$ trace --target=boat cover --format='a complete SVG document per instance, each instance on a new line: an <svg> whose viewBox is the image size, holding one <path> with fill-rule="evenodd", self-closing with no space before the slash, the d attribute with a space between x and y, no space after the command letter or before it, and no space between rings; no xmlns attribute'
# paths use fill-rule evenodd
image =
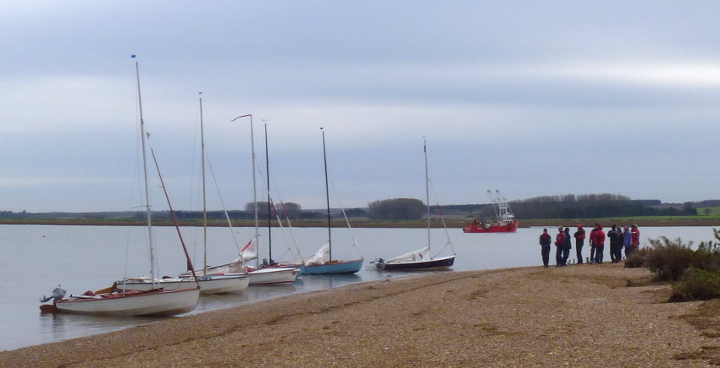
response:
<svg viewBox="0 0 720 368"><path fill-rule="evenodd" d="M429 249L427 246L418 250L408 253L402 255L389 260L384 263L397 263L414 262L426 260L430 260Z"/></svg>
<svg viewBox="0 0 720 368"><path fill-rule="evenodd" d="M325 243L316 253L316 254L309 258L305 263L306 266L314 266L326 264L330 259L330 252L329 243Z"/></svg>

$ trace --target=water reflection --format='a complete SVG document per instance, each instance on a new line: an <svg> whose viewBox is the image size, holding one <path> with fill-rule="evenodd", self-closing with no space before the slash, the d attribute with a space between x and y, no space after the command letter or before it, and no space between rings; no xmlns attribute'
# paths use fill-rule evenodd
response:
<svg viewBox="0 0 720 368"><path fill-rule="evenodd" d="M241 294L202 295L195 309L186 315L191 315L213 310L233 307L262 300L274 298L283 296L298 292L298 290L294 284L280 284L276 285L251 286Z"/></svg>
<svg viewBox="0 0 720 368"><path fill-rule="evenodd" d="M165 319L161 317L117 317L68 314L40 313L40 327L42 331L49 333L53 340L57 341L69 338L68 334L74 337L79 337L136 326L147 324Z"/></svg>
<svg viewBox="0 0 720 368"><path fill-rule="evenodd" d="M212 310L225 308L249 302L251 300L245 292L241 294L230 294L208 295L201 295L198 301L196 308L192 311L185 315L190 315Z"/></svg>
<svg viewBox="0 0 720 368"><path fill-rule="evenodd" d="M362 277L356 274L344 275L346 274L340 274L338 275L304 275L295 282L296 286L304 291L313 291L342 286L354 283L365 281Z"/></svg>

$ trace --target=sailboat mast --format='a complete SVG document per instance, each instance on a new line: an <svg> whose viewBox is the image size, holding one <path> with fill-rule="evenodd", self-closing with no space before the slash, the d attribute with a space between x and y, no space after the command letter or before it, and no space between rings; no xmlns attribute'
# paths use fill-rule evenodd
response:
<svg viewBox="0 0 720 368"><path fill-rule="evenodd" d="M430 238L430 215L429 192L429 187L428 168L427 155L426 140L427 139L423 138L424 144L424 149L425 171L425 177L426 195L427 211L427 215L428 247L429 251L431 243Z"/></svg>
<svg viewBox="0 0 720 368"><path fill-rule="evenodd" d="M201 147L201 161L202 189L203 211L203 247L204 251L203 258L203 274L207 276L207 224L206 201L206 185L205 162L204 128L203 121L202 97L199 98L200 116L200 125ZM199 93L202 95L202 92Z"/></svg>
<svg viewBox="0 0 720 368"><path fill-rule="evenodd" d="M200 288L195 270L184 242L177 219L175 212L171 204L170 200L164 181L160 172L159 165L155 156L154 151L151 146L151 152L155 165L160 181L161 186L165 195L173 222L179 237L186 259L187 270L191 273L198 289Z"/></svg>
<svg viewBox="0 0 720 368"><path fill-rule="evenodd" d="M237 117L231 120L231 122L241 118L248 117L250 118L251 145L252 155L252 166L253 188L253 197L255 217L255 239L258 244L259 242L259 234L258 225L259 227L258 218L258 211L256 189L255 159L254 140L253 126L252 119L252 114L246 114ZM258 266L259 262L256 257L256 266Z"/></svg>
<svg viewBox="0 0 720 368"><path fill-rule="evenodd" d="M153 289L155 288L155 281L156 277L155 272L155 252L152 234L152 227L150 203L149 198L148 175L147 170L146 137L144 127L144 122L142 109L140 81L139 68L139 64L136 60L136 73L137 81L138 101L140 120L141 139L142 149L143 168L145 192L146 212L150 252L151 274Z"/></svg>
<svg viewBox="0 0 720 368"><path fill-rule="evenodd" d="M271 213L270 182L268 145L267 124L264 124L265 142L266 166L266 173L267 195L267 215L268 237L268 248L269 260L272 261L272 256L271 243L272 245L271 236Z"/></svg>
<svg viewBox="0 0 720 368"><path fill-rule="evenodd" d="M328 181L327 166L326 153L325 136L323 128L321 127L323 142L323 150L324 166L325 176L326 192L327 214L328 238L329 260L332 260L332 255L331 234L331 219L329 197L329 190Z"/></svg>
<svg viewBox="0 0 720 368"><path fill-rule="evenodd" d="M257 201L256 178L256 172L255 168L256 164L256 160L254 146L254 135L252 118L252 114L249 114L250 120L251 141L252 161L253 171L252 169L253 187L254 216L255 226L255 238L259 249L259 234L258 205ZM259 261L256 257L256 266L259 266Z"/></svg>

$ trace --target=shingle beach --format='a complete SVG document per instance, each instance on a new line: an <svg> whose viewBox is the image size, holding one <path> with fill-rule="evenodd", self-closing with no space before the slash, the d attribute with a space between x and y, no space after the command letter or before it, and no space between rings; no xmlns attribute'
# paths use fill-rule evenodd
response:
<svg viewBox="0 0 720 368"><path fill-rule="evenodd" d="M720 349L717 302L666 303L670 286L651 282L646 269L624 269L621 264L581 265L544 269L540 267L462 272L441 272L406 278L395 278L300 294L160 322L111 333L24 348L0 353L0 367L334 367L563 367L716 367Z"/></svg>

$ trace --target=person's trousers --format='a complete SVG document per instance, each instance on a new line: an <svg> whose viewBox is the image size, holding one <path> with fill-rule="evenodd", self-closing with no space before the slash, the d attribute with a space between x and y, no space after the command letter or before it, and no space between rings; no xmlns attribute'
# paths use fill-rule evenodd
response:
<svg viewBox="0 0 720 368"><path fill-rule="evenodd" d="M552 248L548 245L549 246L541 246L541 254L544 266L548 266L549 264L549 256L551 249Z"/></svg>
<svg viewBox="0 0 720 368"><path fill-rule="evenodd" d="M604 246L596 246L595 253L595 262L598 263L602 263L603 260Z"/></svg>
<svg viewBox="0 0 720 368"><path fill-rule="evenodd" d="M576 248L577 262L578 264L582 264L583 263L582 252L582 248L584 244L583 240L577 240L576 243Z"/></svg>

